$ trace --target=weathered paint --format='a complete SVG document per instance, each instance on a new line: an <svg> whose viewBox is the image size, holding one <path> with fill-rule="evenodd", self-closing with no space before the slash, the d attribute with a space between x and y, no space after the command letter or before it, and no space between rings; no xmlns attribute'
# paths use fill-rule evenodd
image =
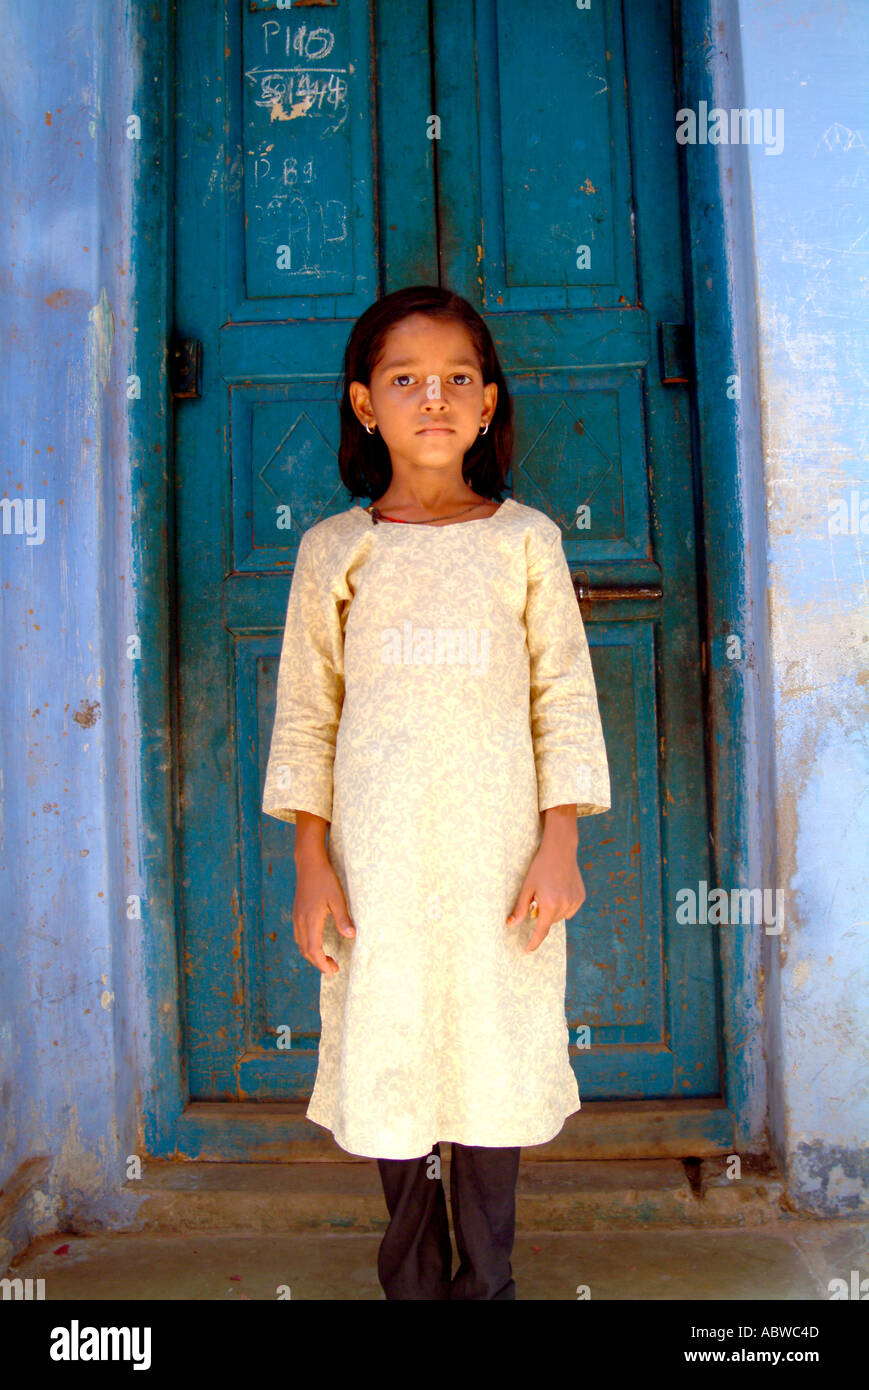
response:
<svg viewBox="0 0 869 1390"><path fill-rule="evenodd" d="M566 1013L573 1030L589 1026L594 1045L573 1049L582 1098L716 1096L721 1088L715 953L717 932L707 924L673 924L676 890L709 878L689 390L660 383L656 325L685 315L678 150L672 131L673 68L670 0L606 0L589 16L573 15L559 54L551 44L566 22L560 0L538 3L521 52L508 39L526 20L520 0L480 0L468 25L440 6L431 35L394 75L402 92L432 83L448 138L429 152L424 137L394 140L376 187L389 198L424 150L435 164L435 197L404 209L408 245L437 230L441 279L485 313L514 396L514 494L559 522L568 561L624 599L593 604L588 632L615 791L612 813L581 823L579 853L590 901L567 930ZM348 504L337 472L335 390L348 319L365 305L381 270L370 234L376 146L353 136L373 123L363 76L373 65L363 5L329 37L328 63L357 72L339 126L326 141L300 119L278 131L269 122L270 53L303 31L297 14L225 19L222 0L207 0L179 17L176 56L176 318L204 346L203 396L178 405L176 434L182 906L185 958L187 1064L192 1096L222 1102L228 1129L240 1123L237 1099L287 1099L310 1093L316 1066L318 979L292 948L290 910L295 887L291 832L261 816L261 788L289 577L276 584L305 527ZM351 179L359 210L334 254L313 237L299 249L305 269L274 271L286 238L287 208L305 226L311 198L303 183L282 191L274 169L305 169L310 157L320 200ZM380 2L378 24L392 35L425 16L426 4ZM593 264L577 266L572 217L595 247ZM578 502L593 500L598 520L587 538L574 524ZM233 174L215 181L214 168L236 169L243 116L245 199ZM537 95L546 88L565 108L557 132ZM661 601L634 598L643 583L663 578ZM278 500L292 516L285 530L274 528ZM290 1022L294 1046L277 1047L279 1029ZM214 441L231 438L217 465ZM233 479L224 494L214 477ZM244 90L241 112L230 97Z"/></svg>
<svg viewBox="0 0 869 1390"><path fill-rule="evenodd" d="M141 946L147 932L152 953L173 908L150 877L141 918L127 917L128 894L145 894L139 848L141 776L170 761L157 732L140 737L134 700L138 672L155 684L167 659L166 626L136 664L127 658L128 636L138 632L137 599L165 607L165 593L155 599L147 578L161 569L165 504L149 451L158 443L165 409L161 377L165 330L140 233L155 206L132 196L158 164L167 121L148 69L165 40L156 6L131 18L128 7L82 0L36 8L0 1L4 38L0 57L5 197L0 221L4 370L0 377L0 495L45 500L45 539L38 545L14 534L0 536L0 638L2 642L0 781L4 806L0 956L0 1184L14 1204L0 1233L0 1258L34 1235L73 1223L119 1223L131 1207L121 1191L127 1154L144 1151L140 1132L149 1017ZM138 419L127 396L127 376L138 370L143 380ZM149 308L135 329L134 260ZM127 116L145 110L143 141L126 139ZM158 241L153 248L164 287L169 264ZM137 472L146 462L149 491L140 489ZM160 1082L170 1090L171 1063Z"/></svg>
<svg viewBox="0 0 869 1390"><path fill-rule="evenodd" d="M716 883L726 887L771 885L774 880L772 749L767 643L764 502L759 422L751 230L751 198L745 151L740 146L699 144L685 147L686 231L691 248L693 333L697 382L695 432L699 462L698 491L703 520L707 647L705 654L708 704L709 802ZM762 973L766 940L757 928L728 927L719 930L726 1100L738 1120L736 1149L757 1149L766 1139L766 1091ZM680 7L684 76L678 107L699 110L700 101L729 108L742 105L738 30L729 0L682 0ZM725 638L735 632L742 640L746 659L734 663L724 656ZM737 373L741 390L738 402L729 396L726 383Z"/></svg>
<svg viewBox="0 0 869 1390"><path fill-rule="evenodd" d="M820 1215L847 1213L869 1206L869 1012L865 1006L869 989L869 760L867 704L869 633L865 558L868 533L830 534L828 502L856 491L869 510L866 383L869 367L866 321L869 212L869 111L864 58L869 46L869 6L739 0L746 105L784 109L784 149L777 157L750 145L758 293L762 415L769 537L770 624L775 721L777 881L786 891L787 931L774 943L766 985L771 1128L793 1200Z"/></svg>

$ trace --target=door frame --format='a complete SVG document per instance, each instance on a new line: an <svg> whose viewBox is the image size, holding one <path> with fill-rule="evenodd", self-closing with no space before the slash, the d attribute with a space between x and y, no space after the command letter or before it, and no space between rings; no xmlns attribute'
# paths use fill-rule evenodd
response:
<svg viewBox="0 0 869 1390"><path fill-rule="evenodd" d="M707 798L715 885L772 886L775 882L773 732L766 592L766 517L761 440L748 152L741 146L682 146L683 228L695 361L692 419L697 505L708 769ZM176 805L177 735L175 674L173 405L168 380L168 339L172 326L174 0L131 0L128 61L133 74L133 107L143 128L132 171L131 273L134 290L136 360L128 369L141 377L142 394L129 414L131 493L147 526L131 517L136 628L149 659L132 663L133 704L138 716L138 858L145 893L142 968L148 1026L139 1059L140 1129L145 1153L159 1158L176 1153L176 1123L189 1102L184 1062L184 976L179 964ZM733 1144L743 1153L766 1145L767 1100L761 974L769 981L778 957L774 939L733 926L719 930L723 1105L732 1117ZM725 19L720 0L673 0L678 106L742 105L737 21ZM741 636L744 660L729 661L724 650L730 633ZM740 399L730 399L725 380L740 373Z"/></svg>

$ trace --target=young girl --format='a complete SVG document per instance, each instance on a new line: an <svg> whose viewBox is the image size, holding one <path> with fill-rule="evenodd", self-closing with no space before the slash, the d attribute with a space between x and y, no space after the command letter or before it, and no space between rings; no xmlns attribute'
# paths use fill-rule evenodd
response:
<svg viewBox="0 0 869 1390"><path fill-rule="evenodd" d="M369 307L351 332L345 355L339 472L351 495L374 501L324 518L302 534L290 593L277 683L277 706L263 794L264 812L295 824L294 936L303 957L321 971L319 1070L306 1114L350 1153L376 1158L391 1219L378 1254L379 1279L388 1299L513 1299L512 1256L519 1150L551 1140L580 1105L565 1014L566 922L586 899L577 861L577 818L610 808L609 773L586 638L557 525L542 512L502 494L512 457L512 404L487 326L466 299L424 285L392 293ZM460 1263L454 1278L438 1142L451 1141L450 1196Z"/></svg>

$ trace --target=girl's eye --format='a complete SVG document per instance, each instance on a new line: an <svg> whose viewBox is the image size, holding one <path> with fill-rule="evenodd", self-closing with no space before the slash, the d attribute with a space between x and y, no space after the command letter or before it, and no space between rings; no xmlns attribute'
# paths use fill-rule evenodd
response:
<svg viewBox="0 0 869 1390"><path fill-rule="evenodd" d="M400 384L405 381L413 380L410 374L402 374L392 378L392 384ZM456 373L453 377L454 381L457 378L462 378L467 382L471 382L471 377L466 373Z"/></svg>

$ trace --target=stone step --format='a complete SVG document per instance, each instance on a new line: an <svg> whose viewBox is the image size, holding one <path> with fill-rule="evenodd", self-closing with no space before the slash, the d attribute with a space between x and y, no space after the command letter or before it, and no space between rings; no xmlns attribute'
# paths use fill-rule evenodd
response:
<svg viewBox="0 0 869 1390"><path fill-rule="evenodd" d="M739 1180L727 1179L724 1159L717 1157L687 1164L673 1159L622 1161L521 1161L517 1192L517 1231L639 1230L651 1226L684 1227L727 1227L765 1224L783 1215L782 1182L764 1161L745 1155ZM140 1180L126 1182L124 1189L137 1208L129 1229L168 1232L252 1233L322 1231L376 1232L386 1229L387 1213L375 1160L361 1159L354 1162L230 1163L147 1161ZM449 1145L442 1146L442 1178L449 1191Z"/></svg>
<svg viewBox="0 0 869 1390"><path fill-rule="evenodd" d="M734 1152L735 1119L719 1099L682 1099L670 1100L584 1101L580 1110L567 1117L559 1134L552 1140L527 1151L534 1160L680 1159L689 1154L701 1159ZM205 1161L277 1163L296 1162L356 1162L358 1157L340 1148L328 1130L306 1119L307 1101L277 1102L190 1102L176 1121L176 1158Z"/></svg>

